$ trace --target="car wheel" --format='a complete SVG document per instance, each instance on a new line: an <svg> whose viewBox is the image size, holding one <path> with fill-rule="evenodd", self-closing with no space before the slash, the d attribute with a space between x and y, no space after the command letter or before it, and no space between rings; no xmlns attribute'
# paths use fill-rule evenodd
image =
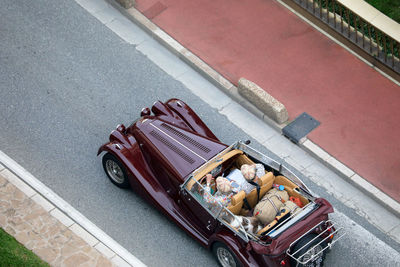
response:
<svg viewBox="0 0 400 267"><path fill-rule="evenodd" d="M240 265L235 255L225 244L218 242L213 245L213 253L216 258L221 266L224 267L236 267L240 266Z"/></svg>
<svg viewBox="0 0 400 267"><path fill-rule="evenodd" d="M294 257L298 258L299 256L299 261L304 263L303 265L292 258L291 266L302 267L322 267L326 255L326 251L320 252L326 248L327 244L323 239L315 234L310 234L301 239L293 248L292 253L295 253ZM299 251L296 253L294 252Z"/></svg>
<svg viewBox="0 0 400 267"><path fill-rule="evenodd" d="M108 153L103 156L102 161L104 170L111 181L112 183L121 188L128 188L129 186L129 182L127 177L125 168L117 158L113 155L109 153Z"/></svg>

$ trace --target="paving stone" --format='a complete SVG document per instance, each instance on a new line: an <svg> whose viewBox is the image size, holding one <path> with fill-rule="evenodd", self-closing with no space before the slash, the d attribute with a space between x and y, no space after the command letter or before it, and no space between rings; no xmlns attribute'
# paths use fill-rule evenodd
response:
<svg viewBox="0 0 400 267"><path fill-rule="evenodd" d="M9 182L8 181L5 177L4 178L1 174L0 176L0 187L2 187Z"/></svg>
<svg viewBox="0 0 400 267"><path fill-rule="evenodd" d="M9 183L6 184L6 185L0 188L0 199L10 199L10 196L12 196L16 189L16 188L13 184Z"/></svg>
<svg viewBox="0 0 400 267"><path fill-rule="evenodd" d="M5 224L6 224L7 218L5 215L1 214L0 215L0 227L4 228ZM1 202L0 204L1 206Z"/></svg>
<svg viewBox="0 0 400 267"><path fill-rule="evenodd" d="M41 258L47 262L50 262L55 260L57 256L57 252L52 249L47 247L46 248L42 248L36 249L35 247L32 251L36 254Z"/></svg>
<svg viewBox="0 0 400 267"><path fill-rule="evenodd" d="M72 229L67 228L75 223L59 210L55 209L53 205L40 195L29 191L23 186L28 186L5 168L0 175L0 226L8 233L14 236L18 241L52 266L112 266L111 261L104 257L100 250L111 255L104 245L104 248L98 245L99 251L91 247L99 242L76 224ZM18 190L18 185L24 190ZM32 200L27 194L32 195ZM9 177L12 182L8 182ZM83 237L87 242L82 239Z"/></svg>
<svg viewBox="0 0 400 267"><path fill-rule="evenodd" d="M72 246L71 244L67 244L61 248L61 255L66 258L75 253L79 250L81 249L78 247Z"/></svg>
<svg viewBox="0 0 400 267"><path fill-rule="evenodd" d="M65 260L64 262L65 266L69 266L73 267L81 265L86 262L90 260L90 258L86 255L80 252L79 252L76 254L72 255Z"/></svg>
<svg viewBox="0 0 400 267"><path fill-rule="evenodd" d="M111 267L112 265L112 264L109 260L104 257L99 257L96 263L96 267Z"/></svg>

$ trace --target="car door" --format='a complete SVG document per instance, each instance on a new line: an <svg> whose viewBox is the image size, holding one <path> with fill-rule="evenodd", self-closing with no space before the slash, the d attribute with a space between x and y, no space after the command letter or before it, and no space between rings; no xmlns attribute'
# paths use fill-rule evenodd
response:
<svg viewBox="0 0 400 267"><path fill-rule="evenodd" d="M185 186L181 188L180 195L183 207L187 212L191 218L190 219L198 226L199 230L207 236L210 236L215 230L217 223L216 219L222 209L221 204L217 203L211 206L204 200L203 195L203 191L199 192L196 190L188 190ZM195 181L196 187L201 188L197 182Z"/></svg>

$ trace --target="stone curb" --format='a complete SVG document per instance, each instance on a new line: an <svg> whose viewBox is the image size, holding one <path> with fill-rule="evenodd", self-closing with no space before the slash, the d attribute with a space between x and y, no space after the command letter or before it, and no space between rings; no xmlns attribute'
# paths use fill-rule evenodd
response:
<svg viewBox="0 0 400 267"><path fill-rule="evenodd" d="M385 207L389 210L395 215L400 218L400 203L399 203L371 184L367 180L356 173L348 167L330 155L320 147L309 139L305 139L300 145L306 151L320 161L326 166L355 186L361 190L370 197L374 199Z"/></svg>
<svg viewBox="0 0 400 267"><path fill-rule="evenodd" d="M125 9L115 2L117 0L107 0L110 4L116 8L130 20L139 26L157 41L174 54L180 58L200 74L249 111L277 130L282 132L282 128L286 126L289 122L285 122L280 124L270 118L256 107L256 103L253 103L242 96L239 92L238 88L179 43L141 13L133 7ZM391 198L372 185L366 180L339 161L334 158L318 146L306 138L300 144L300 146L325 165L347 180L394 213L396 216L400 217L400 203ZM328 37L360 59L367 64L371 65L367 62L358 55L326 33L280 0L276 0L281 4L295 14ZM377 69L375 69L393 82L398 83Z"/></svg>
<svg viewBox="0 0 400 267"><path fill-rule="evenodd" d="M117 266L136 266L140 267L145 265L133 255L124 248L70 205L42 183L36 178L17 163L0 150L0 169L1 175L23 193L27 197L42 207L44 211L68 229L74 234L86 242L88 246L92 248L103 256L110 265Z"/></svg>

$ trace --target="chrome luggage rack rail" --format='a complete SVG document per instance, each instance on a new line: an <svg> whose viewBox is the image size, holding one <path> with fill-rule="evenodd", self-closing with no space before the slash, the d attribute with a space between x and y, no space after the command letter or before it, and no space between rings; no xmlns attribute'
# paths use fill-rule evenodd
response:
<svg viewBox="0 0 400 267"><path fill-rule="evenodd" d="M331 249L334 243L335 243L339 240L346 235L346 234L341 226L337 226L337 223L330 220L325 220L327 221L322 221L316 225L289 245L289 247L286 253L289 256L300 264L304 265L311 261L315 260L322 253L327 249ZM306 244L292 253L291 252L291 248L302 238L320 226L322 224L329 225L325 230L320 233ZM304 261L302 261L304 256L312 251L318 246L327 241L327 240L332 237L335 238L332 242L328 243L322 250L315 254L311 254L311 257ZM328 235L319 242L309 249L306 252L299 256L294 256L297 254L304 248L315 241L318 238L325 234L327 232Z"/></svg>

